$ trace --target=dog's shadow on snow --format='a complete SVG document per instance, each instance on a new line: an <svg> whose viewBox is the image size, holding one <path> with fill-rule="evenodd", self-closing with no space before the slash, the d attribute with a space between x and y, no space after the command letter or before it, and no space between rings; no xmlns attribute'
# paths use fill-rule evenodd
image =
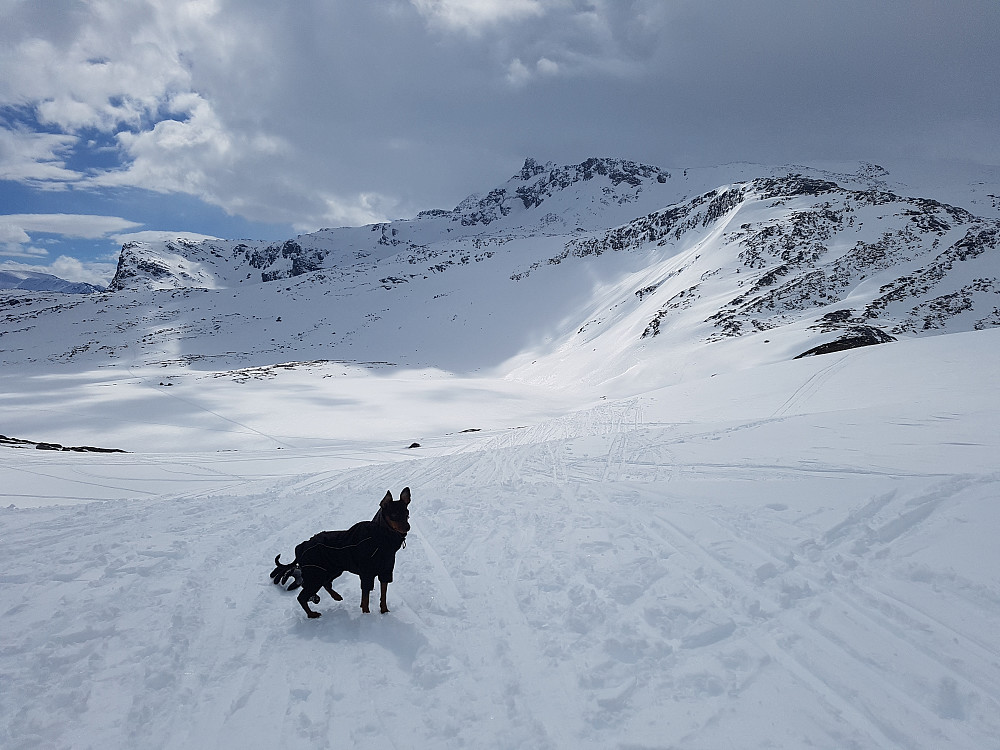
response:
<svg viewBox="0 0 1000 750"><path fill-rule="evenodd" d="M383 615L378 613L368 614L354 613L341 608L323 612L320 619L299 619L292 627L292 635L308 640L340 645L366 643L371 643L382 647L395 656L402 668L410 670L421 648L428 644L428 640L413 624L402 621L391 613Z"/></svg>

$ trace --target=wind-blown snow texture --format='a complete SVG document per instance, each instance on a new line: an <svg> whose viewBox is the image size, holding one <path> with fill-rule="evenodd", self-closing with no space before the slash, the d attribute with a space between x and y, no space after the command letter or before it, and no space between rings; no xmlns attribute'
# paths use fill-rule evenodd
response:
<svg viewBox="0 0 1000 750"><path fill-rule="evenodd" d="M1000 734L1000 560L995 542L1000 516L996 221L932 200L899 197L871 165L852 175L785 170L678 172L603 160L558 169L530 161L509 184L457 207L389 225L325 231L275 246L247 242L126 246L111 293L81 296L12 291L1 298L2 432L16 439L128 449L129 454L55 452L0 446L0 616L0 744L5 748L375 747L578 748L989 748ZM342 604L323 596L316 622L266 577L273 558L314 533L371 517L385 491L412 487L411 534L389 590L390 615L361 615L356 577L341 580ZM881 344L794 359L798 354L866 332Z"/></svg>

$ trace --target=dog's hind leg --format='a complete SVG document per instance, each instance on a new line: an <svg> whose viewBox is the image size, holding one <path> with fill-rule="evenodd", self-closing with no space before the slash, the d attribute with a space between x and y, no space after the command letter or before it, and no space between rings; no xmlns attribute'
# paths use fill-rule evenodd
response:
<svg viewBox="0 0 1000 750"><path fill-rule="evenodd" d="M324 584L324 587L330 595L335 601L342 601L343 597L336 591L332 589L332 581Z"/></svg>
<svg viewBox="0 0 1000 750"><path fill-rule="evenodd" d="M314 587L310 584L305 584L298 595L297 599L309 618L318 618L322 614L313 610L309 606L310 601L318 602L318 598L317 593L320 587L319 584Z"/></svg>
<svg viewBox="0 0 1000 750"><path fill-rule="evenodd" d="M320 617L322 613L316 612L309 607L309 602L319 603L318 591L322 588L326 589L335 600L339 601L343 599L332 587L332 581L340 575L343 571L336 571L332 574L315 565L306 565L300 567L302 575L302 589L297 597L300 604L310 618Z"/></svg>

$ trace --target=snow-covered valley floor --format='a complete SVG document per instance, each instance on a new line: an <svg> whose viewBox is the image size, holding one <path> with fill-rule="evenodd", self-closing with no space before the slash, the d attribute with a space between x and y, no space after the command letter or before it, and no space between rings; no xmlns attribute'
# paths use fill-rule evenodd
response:
<svg viewBox="0 0 1000 750"><path fill-rule="evenodd" d="M906 341L730 373L625 397L579 403L511 384L442 381L438 389L381 384L410 405L353 443L336 427L325 443L304 395L291 408L275 408L281 381L212 382L212 409L168 410L145 427L130 411L103 408L98 385L77 383L58 407L45 387L7 380L3 400L22 429L33 406L46 426L44 434L16 437L56 439L59 421L100 411L108 431L145 450L127 454L81 454L0 448L0 740L4 750L150 748L832 748L1000 748L1000 388L1000 330ZM273 558L321 529L343 528L373 515L382 494L412 487L411 534L398 556L387 615L361 615L356 576L340 579L341 604L323 595L320 620L308 621L293 597L267 580ZM357 413L384 406L373 386L369 404L352 403ZM169 435L174 452L153 451L157 436Z"/></svg>

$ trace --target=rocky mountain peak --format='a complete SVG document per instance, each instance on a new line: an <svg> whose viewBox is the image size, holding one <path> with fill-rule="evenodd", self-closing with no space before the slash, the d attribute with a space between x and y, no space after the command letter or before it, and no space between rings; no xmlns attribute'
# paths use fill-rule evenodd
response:
<svg viewBox="0 0 1000 750"><path fill-rule="evenodd" d="M590 158L577 165L557 166L553 161L542 164L529 156L522 167L505 185L497 187L485 194L474 194L458 205L452 213L452 220L460 222L464 226L489 225L506 217L532 211L561 194L573 193L573 199L583 196L590 198L596 193L601 203L608 206L619 205L633 201L646 184L665 184L670 178L670 173L657 167L641 164L628 160L609 158Z"/></svg>
<svg viewBox="0 0 1000 750"><path fill-rule="evenodd" d="M108 288L112 292L128 289L154 289L213 288L217 285L215 277L198 259L203 243L194 243L183 240L173 242L155 243L138 241L125 243L120 253L116 272Z"/></svg>

